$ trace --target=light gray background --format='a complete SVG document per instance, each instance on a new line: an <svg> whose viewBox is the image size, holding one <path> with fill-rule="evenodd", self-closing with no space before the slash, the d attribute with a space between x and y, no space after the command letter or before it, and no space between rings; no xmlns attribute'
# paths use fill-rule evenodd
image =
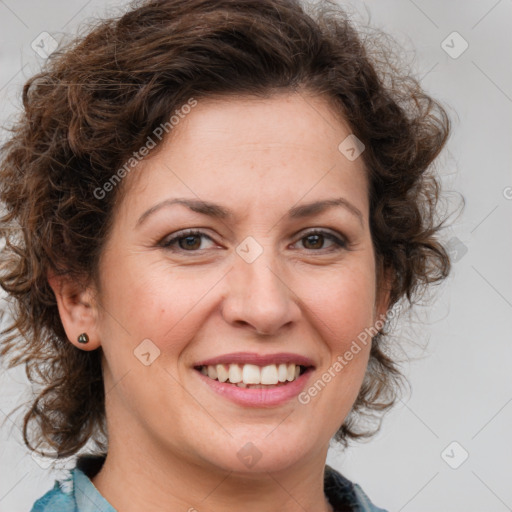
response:
<svg viewBox="0 0 512 512"><path fill-rule="evenodd" d="M361 484L375 503L392 511L497 512L512 510L512 445L510 439L512 420L511 339L512 318L511 225L512 195L511 151L512 119L512 77L510 59L512 44L512 2L508 0L463 1L415 0L357 1L343 2L356 18L387 30L404 45L409 56L415 52L414 65L425 89L448 105L454 124L448 148L440 162L446 191L460 191L466 199L466 210L444 235L460 256L448 281L439 289L433 307L420 309L423 319L402 323L403 347L416 358L406 369L412 390L385 419L382 431L370 442L353 446L345 454L333 448L327 461ZM74 33L78 25L92 16L103 15L123 2L92 0L44 1L0 0L0 121L3 125L20 106L20 86L44 62L31 47L31 42L44 30L59 39L63 33ZM41 468L23 446L20 433L21 413L16 414L17 425L8 420L0 430L0 512L28 512L34 500L49 490L58 474ZM1 373L0 419L30 394L22 369ZM470 46L455 60L440 45L455 30ZM461 49L462 40L452 35L446 42L453 53ZM461 462L465 450L470 455L458 469L451 468Z"/></svg>

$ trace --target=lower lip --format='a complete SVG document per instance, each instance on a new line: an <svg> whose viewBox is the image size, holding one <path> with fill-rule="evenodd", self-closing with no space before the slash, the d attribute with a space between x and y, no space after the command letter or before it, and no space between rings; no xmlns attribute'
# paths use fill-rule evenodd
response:
<svg viewBox="0 0 512 512"><path fill-rule="evenodd" d="M242 388L233 384L221 383L220 381L209 378L198 371L194 370L203 381L214 391L218 394L240 405L252 407L269 407L281 405L298 396L304 388L312 372L313 368L308 368L305 372L296 379L284 385L274 387L262 388Z"/></svg>

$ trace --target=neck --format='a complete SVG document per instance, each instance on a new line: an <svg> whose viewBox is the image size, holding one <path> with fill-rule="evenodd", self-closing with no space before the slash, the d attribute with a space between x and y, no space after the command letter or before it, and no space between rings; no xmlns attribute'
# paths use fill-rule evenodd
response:
<svg viewBox="0 0 512 512"><path fill-rule="evenodd" d="M211 512L221 510L225 512L238 512L242 503L245 512L302 512L306 510L328 512L333 511L325 497L323 486L323 474L327 448L321 450L315 455L288 468L273 472L267 471L246 473L223 470L212 466L196 464L170 454L125 442L120 445L111 441L107 458L99 473L91 479L96 488L115 509L125 512L139 511L154 512L164 510L182 510L192 512Z"/></svg>

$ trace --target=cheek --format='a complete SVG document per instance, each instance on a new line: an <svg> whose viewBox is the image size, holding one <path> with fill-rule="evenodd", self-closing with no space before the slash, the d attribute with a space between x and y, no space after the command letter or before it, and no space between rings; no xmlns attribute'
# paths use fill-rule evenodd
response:
<svg viewBox="0 0 512 512"><path fill-rule="evenodd" d="M349 272L335 274L324 282L317 293L310 293L307 297L307 304L317 336L322 342L328 353L328 357L323 361L321 371L298 398L300 402L315 408L315 414L322 416L326 426L334 435L351 409L359 393L367 367L371 344L371 336L367 334L374 320L375 283L370 267L366 269L353 269Z"/></svg>
<svg viewBox="0 0 512 512"><path fill-rule="evenodd" d="M356 398L366 371L371 345L371 337L368 333L374 322L375 284L373 265L370 260L367 265L354 266L341 269L321 281L314 291L305 296L305 304L310 312L317 336L321 339L329 354L323 364L322 373L319 377L322 381L317 383L311 391L314 394L327 387L323 403L328 410L334 403L337 411L336 418L345 416ZM303 289L305 294L313 288L305 286Z"/></svg>
<svg viewBox="0 0 512 512"><path fill-rule="evenodd" d="M208 302L208 295L222 276L222 272L201 270L197 267L182 268L178 271L166 262L143 264L136 260L129 264L114 270L109 276L109 286L110 290L108 304L116 314L116 319L107 318L107 320L121 337L130 339L131 345L136 345L146 338L154 341L163 353L178 352L190 341L200 324L198 316Z"/></svg>
<svg viewBox="0 0 512 512"><path fill-rule="evenodd" d="M314 287L304 287L304 301L316 319L316 326L321 332L324 338L333 350L340 352L366 328L371 326L374 319L375 289L375 282L372 271L371 266L363 268L355 268L345 269L339 272L332 272Z"/></svg>

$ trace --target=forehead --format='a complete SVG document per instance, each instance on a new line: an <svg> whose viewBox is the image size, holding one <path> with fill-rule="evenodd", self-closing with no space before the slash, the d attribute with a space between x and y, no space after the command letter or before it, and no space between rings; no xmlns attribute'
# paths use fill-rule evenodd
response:
<svg viewBox="0 0 512 512"><path fill-rule="evenodd" d="M360 209L365 209L366 185L366 172L361 158L351 161L340 152L339 146L352 132L333 104L325 98L303 93L282 93L266 98L233 96L200 100L175 126L159 148L142 161L127 178L127 198L131 210L137 210L166 196L187 196L244 206L246 210L249 204L262 208L274 203L286 205L291 201L296 202L302 198L313 201L319 195L339 191L359 202Z"/></svg>

